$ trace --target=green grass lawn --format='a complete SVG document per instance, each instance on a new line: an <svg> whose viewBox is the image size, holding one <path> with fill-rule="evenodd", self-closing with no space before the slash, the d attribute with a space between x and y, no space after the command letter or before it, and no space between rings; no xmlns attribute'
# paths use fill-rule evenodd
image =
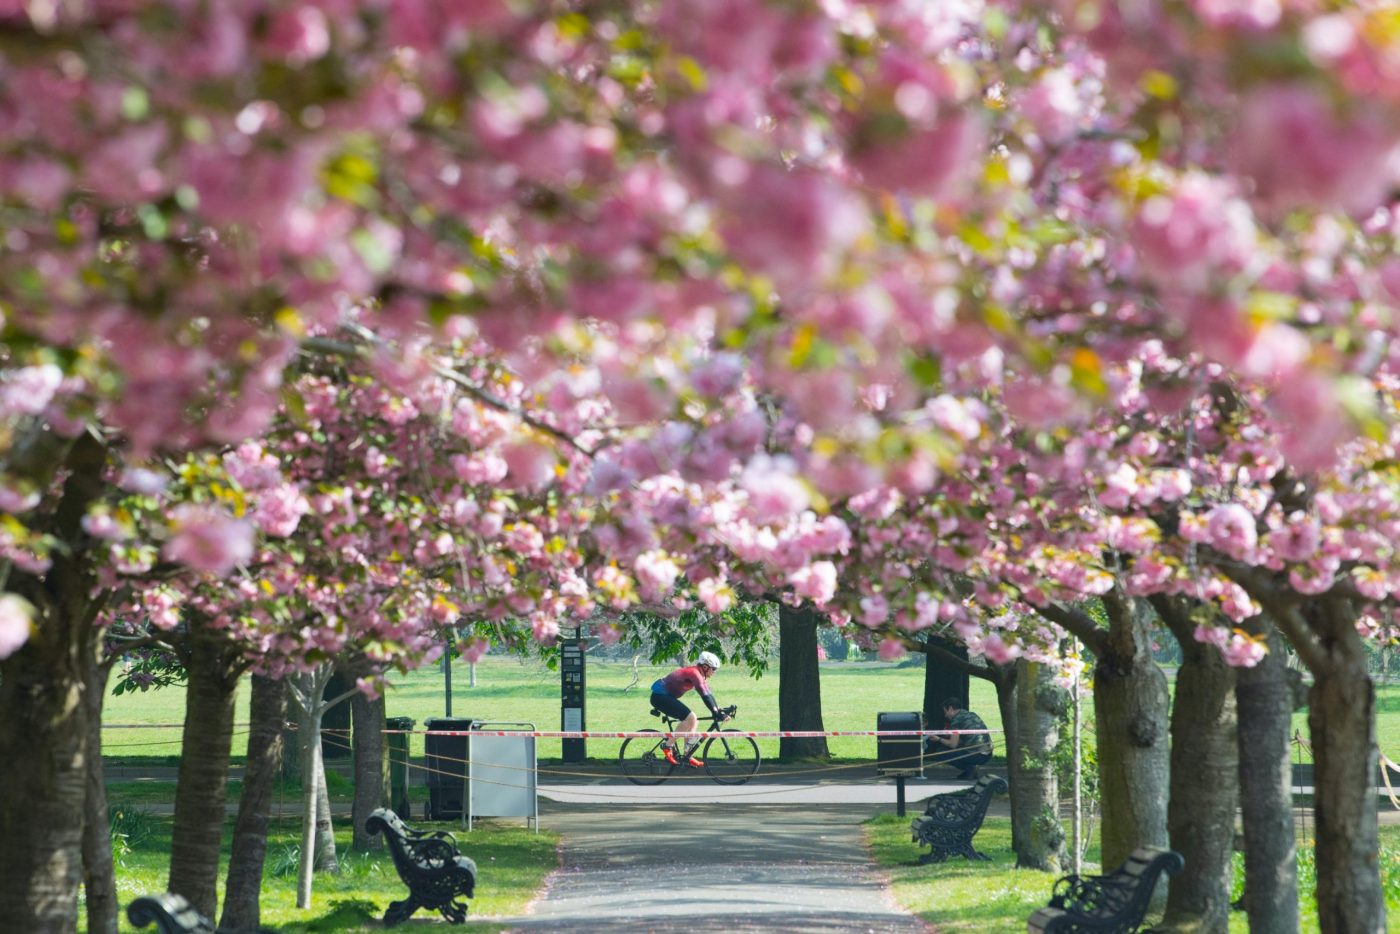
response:
<svg viewBox="0 0 1400 934"><path fill-rule="evenodd" d="M546 731L560 729L560 676L538 663L489 656L477 666L477 688L469 687L466 666L453 667L453 714L499 722L526 722ZM917 710L922 704L924 671L918 666L901 667L878 663L828 663L822 667L823 718L827 729L874 729L878 711ZM123 726L104 728L104 754L110 757L166 757L179 755L179 728L153 725L181 723L185 691L179 687L108 698L103 724ZM635 687L630 664L588 660L586 726L598 730L629 730L658 725L647 715L650 683L670 670L665 667L641 667ZM774 670L755 680L739 667L728 667L711 681L720 704L738 704L739 716L734 727L774 731L778 726L778 673ZM421 730L427 718L444 716L444 680L439 668L397 677L387 694L388 715L413 717ZM875 758L875 739L870 737L832 737L828 746L834 758L867 760ZM1001 727L992 687L983 681L974 681L972 703L993 730ZM588 756L610 764L615 759L620 740L588 740ZM541 760L559 758L560 740L542 739L536 749ZM247 686L239 692L236 720L241 724L247 720ZM239 726L233 749L235 758L242 757L247 729ZM778 740L759 740L765 759L777 755ZM422 753L422 736L413 736L411 750L415 756ZM143 729L127 729L131 724L151 724ZM698 700L691 707L703 710Z"/></svg>
<svg viewBox="0 0 1400 934"><path fill-rule="evenodd" d="M909 819L886 814L872 819L865 827L875 863L889 876L897 903L931 923L942 934L1010 934L1025 931L1029 915L1048 902L1056 874L1016 868L1008 818L989 817L975 839L977 849L992 858L988 864L954 858L942 864L918 865L917 860L923 850L910 841ZM1400 827L1381 828L1382 879L1393 931L1400 916ZM1316 880L1310 852L1300 854L1300 910L1304 934L1319 931L1311 894ZM1234 934L1244 934L1249 930L1244 913L1234 912L1228 929ZM1242 864L1237 856L1237 895L1242 878ZM1100 872L1096 864L1085 865L1084 873ZM1090 859L1098 859L1097 848L1090 849Z"/></svg>
<svg viewBox="0 0 1400 934"><path fill-rule="evenodd" d="M466 665L453 666L453 711L456 716L504 722L528 722L543 730L560 729L559 675L537 662L488 655L477 667L477 687L469 687ZM832 662L821 666L824 723L828 729L873 729L880 711L918 710L923 700L923 667L872 662ZM104 719L104 755L125 758L178 756L184 699L183 686L108 698ZM646 713L650 682L667 672L667 667L641 667L634 685L631 664L588 659L586 727L597 730L630 730L657 724ZM714 678L712 686L721 704L739 704L737 727L758 730L778 728L778 674L775 668L756 680L741 668L727 667ZM426 719L445 715L443 676L439 668L431 668L395 678L387 696L389 715L413 717L421 730ZM1400 684L1378 685L1378 735L1381 751L1400 760ZM875 758L875 740L868 737L832 737L828 749L837 760L867 760ZM989 683L975 678L971 684L971 705L994 731L1001 726L994 690ZM588 755L604 764L614 760L619 741L588 740ZM559 740L540 739L537 751L542 762L560 756ZM1093 704L1086 696L1083 711L1086 742L1092 742ZM236 717L240 724L247 722L247 685L239 693ZM246 740L246 727L237 728L232 755L241 760ZM759 740L764 758L776 757L778 740ZM1307 737L1306 710L1295 714L1295 727ZM415 756L422 753L422 736L414 736L411 749ZM1297 750L1298 761L1311 761L1305 750Z"/></svg>
<svg viewBox="0 0 1400 934"><path fill-rule="evenodd" d="M311 909L295 908L299 822L279 819L272 823L261 901L262 923L283 933L382 930L379 920L388 904L407 895L386 852L351 853L349 830L336 835L342 872L338 875L316 875ZM490 919L519 916L538 892L547 873L556 868L558 835L549 831L533 832L513 822L478 821L469 836L454 825L431 825L456 833L463 852L477 862L479 884L471 903L468 924L477 931L499 931L503 926ZM166 890L172 817L153 815L139 807L122 805L113 807L118 896L123 907L138 896ZM436 914L420 911L406 927L416 927L418 918L441 920ZM225 827L224 858L226 864L232 821Z"/></svg>

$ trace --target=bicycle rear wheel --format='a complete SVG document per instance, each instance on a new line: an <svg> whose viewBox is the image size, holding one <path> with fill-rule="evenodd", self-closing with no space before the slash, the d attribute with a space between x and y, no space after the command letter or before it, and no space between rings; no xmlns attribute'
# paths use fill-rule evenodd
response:
<svg viewBox="0 0 1400 934"><path fill-rule="evenodd" d="M761 759L757 743L750 737L739 735L739 730L724 730L706 742L703 754L706 772L719 784L734 785L745 783L758 771Z"/></svg>
<svg viewBox="0 0 1400 934"><path fill-rule="evenodd" d="M631 783L638 785L656 785L665 780L675 767L665 759L662 749L663 737L659 731L648 729L640 731L656 736L630 737L625 740L620 749L619 756L619 764L624 775Z"/></svg>

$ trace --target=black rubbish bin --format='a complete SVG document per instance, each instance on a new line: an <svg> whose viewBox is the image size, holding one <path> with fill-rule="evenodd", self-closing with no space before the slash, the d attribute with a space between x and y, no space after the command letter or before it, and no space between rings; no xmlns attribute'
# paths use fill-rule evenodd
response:
<svg viewBox="0 0 1400 934"><path fill-rule="evenodd" d="M425 738L425 751L426 781L429 793L426 817L430 820L453 820L463 818L467 807L467 784L470 749L469 737L465 735L434 735L430 732ZM464 734L473 728L477 719L452 717L427 719L425 726L428 731L452 731Z"/></svg>
<svg viewBox="0 0 1400 934"><path fill-rule="evenodd" d="M923 765L923 737L919 735L893 737L877 736L877 770L884 775L922 775ZM924 730L922 711L905 712L882 712L877 714L877 731L920 731Z"/></svg>
<svg viewBox="0 0 1400 934"><path fill-rule="evenodd" d="M400 819L407 820L411 817L410 812L408 789L408 767L410 748L409 743L410 735L406 732L389 732L383 747L388 758L389 767L390 807ZM393 717L385 719L385 729L391 731L411 731L415 723L414 718L402 717Z"/></svg>

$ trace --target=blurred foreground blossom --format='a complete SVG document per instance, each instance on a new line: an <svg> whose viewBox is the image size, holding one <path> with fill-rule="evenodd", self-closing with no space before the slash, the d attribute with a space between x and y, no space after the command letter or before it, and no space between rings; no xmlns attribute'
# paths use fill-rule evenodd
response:
<svg viewBox="0 0 1400 934"><path fill-rule="evenodd" d="M224 575L251 559L254 551L254 526L215 507L188 505L176 508L173 516L176 533L166 545L163 554L166 559L187 565L197 570Z"/></svg>
<svg viewBox="0 0 1400 934"><path fill-rule="evenodd" d="M7 658L22 647L28 640L31 634L33 610L32 605L22 598L12 594L0 595L0 659Z"/></svg>

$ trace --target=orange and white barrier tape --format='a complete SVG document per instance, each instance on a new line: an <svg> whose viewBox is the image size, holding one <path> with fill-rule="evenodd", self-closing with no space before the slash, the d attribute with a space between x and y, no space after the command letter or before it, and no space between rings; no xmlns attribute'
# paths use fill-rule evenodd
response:
<svg viewBox="0 0 1400 934"><path fill-rule="evenodd" d="M445 731L440 730L384 730L388 734L403 734L420 735L557 738L583 739L590 738L625 738L665 736L681 737L722 735L716 731L669 732L656 730L634 731L548 731L492 730ZM923 736L986 735L1001 731L982 730L879 731L875 730L841 731L753 731L727 730L722 734L729 737L772 738L807 738L861 736L910 738Z"/></svg>

